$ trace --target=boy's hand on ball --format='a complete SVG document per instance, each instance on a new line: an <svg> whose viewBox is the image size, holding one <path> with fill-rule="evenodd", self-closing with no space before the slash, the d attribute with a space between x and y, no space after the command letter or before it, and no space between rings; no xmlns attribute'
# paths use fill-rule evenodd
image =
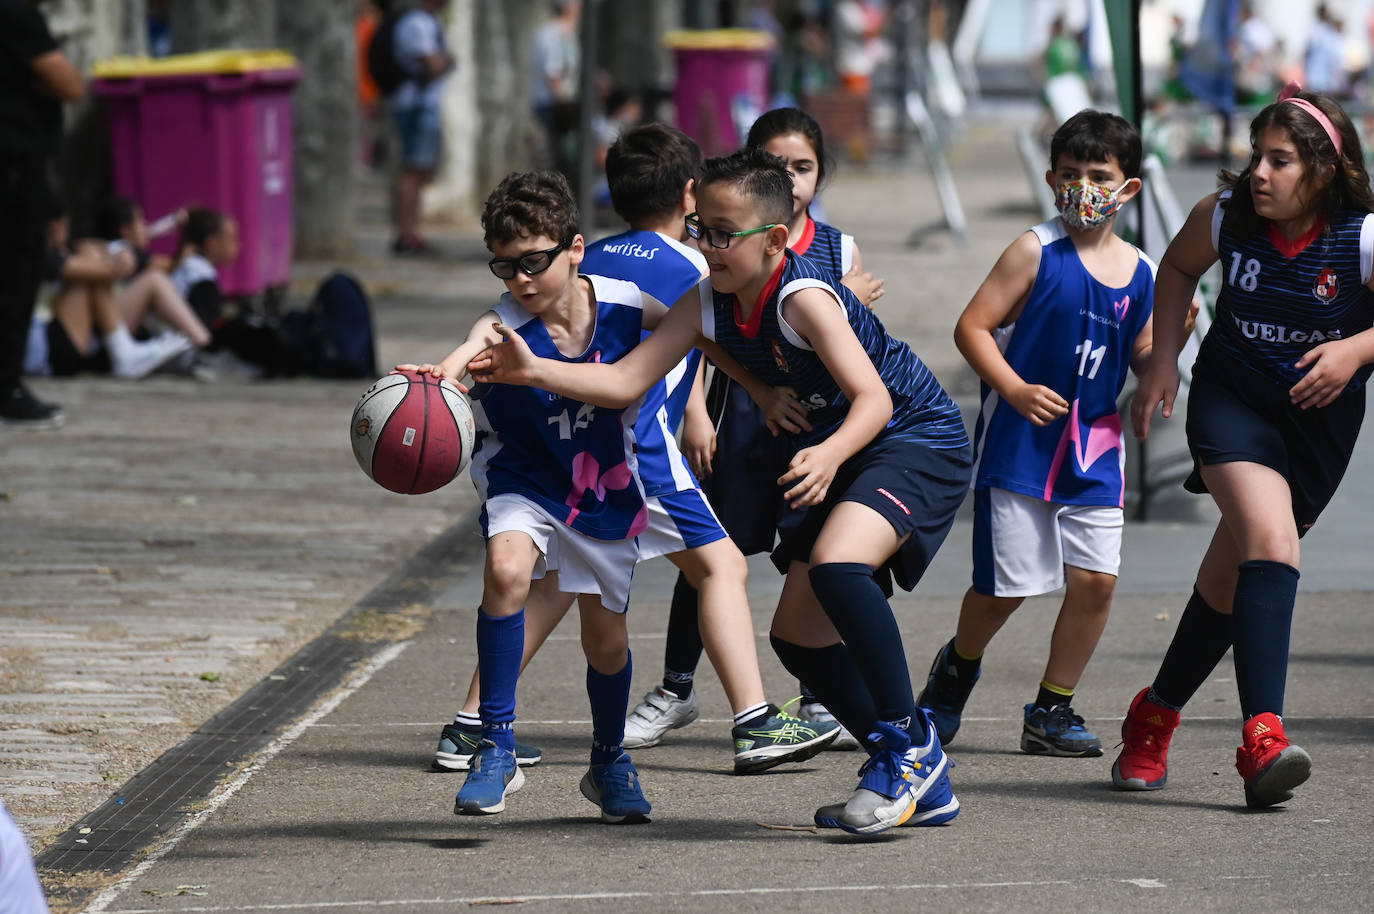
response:
<svg viewBox="0 0 1374 914"><path fill-rule="evenodd" d="M442 364L420 363L402 363L393 367L392 374L407 371L415 372L421 374L428 374L436 378L447 380L454 384L462 393L466 394L470 391L458 378L447 375L444 370Z"/></svg>

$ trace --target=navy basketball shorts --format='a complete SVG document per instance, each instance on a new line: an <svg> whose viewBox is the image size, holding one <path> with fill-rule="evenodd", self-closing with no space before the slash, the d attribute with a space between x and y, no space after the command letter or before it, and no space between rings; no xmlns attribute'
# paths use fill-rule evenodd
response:
<svg viewBox="0 0 1374 914"><path fill-rule="evenodd" d="M850 501L865 505L884 517L898 534L908 538L874 576L890 597L893 579L904 590L913 590L945 539L969 490L972 462L970 446L952 449L935 449L913 441L881 436L841 466L823 503L810 508L786 510L778 529L780 542L770 557L784 575L792 561L811 562L811 550L832 510L841 502Z"/></svg>
<svg viewBox="0 0 1374 914"><path fill-rule="evenodd" d="M717 440L712 473L702 480L702 486L720 522L745 556L769 551L774 547L776 526L783 506L777 479L784 474L795 450L794 438L786 433L775 436L767 429L761 412L742 387L717 370L714 375L708 396L708 410L716 425Z"/></svg>
<svg viewBox="0 0 1374 914"><path fill-rule="evenodd" d="M1231 462L1252 462L1271 468L1285 477L1291 490L1293 514L1300 537L1314 524L1335 493L1351 458L1365 412L1365 389L1343 393L1334 403L1322 408L1301 409L1290 402L1287 384L1275 384L1245 366L1212 366L1199 359L1189 388L1186 431L1194 468L1184 487L1197 495L1208 492L1198 467Z"/></svg>

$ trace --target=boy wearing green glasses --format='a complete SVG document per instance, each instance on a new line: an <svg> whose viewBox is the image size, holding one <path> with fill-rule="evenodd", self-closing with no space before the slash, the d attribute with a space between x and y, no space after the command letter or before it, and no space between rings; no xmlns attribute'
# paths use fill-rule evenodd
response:
<svg viewBox="0 0 1374 914"><path fill-rule="evenodd" d="M697 192L697 213L686 225L708 263L714 295L698 309L673 308L646 341L613 365L583 366L537 356L520 333L502 326L503 341L468 365L475 379L554 390L606 407L624 407L665 374L694 346L720 349L765 384L793 389L807 416L768 421L770 428L792 434L799 449L779 483L788 507L773 560L787 576L771 628L772 645L788 672L815 686L819 698L851 733L864 736L869 758L861 768L859 785L847 802L822 806L813 817L817 825L868 835L899 825L946 822L959 811L946 774L948 765L932 723L916 706L901 636L886 597L893 578L906 590L914 587L949 530L968 485L971 467L969 443L958 409L921 361L824 268L788 250L786 222L792 209L792 180L783 161L758 148L707 161Z"/></svg>

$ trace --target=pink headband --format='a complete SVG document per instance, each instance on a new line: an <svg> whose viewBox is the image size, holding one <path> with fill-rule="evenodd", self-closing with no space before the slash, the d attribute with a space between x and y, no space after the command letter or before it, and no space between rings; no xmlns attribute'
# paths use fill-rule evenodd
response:
<svg viewBox="0 0 1374 914"><path fill-rule="evenodd" d="M1341 136L1329 118L1315 105L1307 100L1295 97L1296 93L1302 91L1302 87L1296 82L1289 82L1279 94L1278 98L1279 102L1287 102L1296 106L1303 110L1316 120L1325 131L1334 146L1339 158L1342 153L1342 145Z"/></svg>

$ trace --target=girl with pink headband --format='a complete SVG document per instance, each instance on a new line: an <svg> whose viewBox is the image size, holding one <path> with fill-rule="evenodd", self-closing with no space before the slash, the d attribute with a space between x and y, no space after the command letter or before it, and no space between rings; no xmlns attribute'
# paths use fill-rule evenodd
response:
<svg viewBox="0 0 1374 914"><path fill-rule="evenodd" d="M1202 274L1220 260L1223 275L1214 321L1201 345L1188 394L1186 431L1195 468L1184 487L1212 496L1222 517L1198 570L1195 586L1154 682L1135 696L1123 724L1123 749L1113 768L1113 784L1124 790L1155 790L1167 781L1167 749L1184 705L1202 688L1229 647L1233 651L1242 720L1242 743L1235 755L1248 807L1283 804L1310 775L1311 756L1288 740L1282 719L1290 634L1299 577L1299 541L1332 498L1350 459L1365 410L1365 389L1374 361L1374 204L1359 138L1344 111L1330 98L1291 85L1251 123L1251 160L1241 173L1221 172L1221 190L1200 200L1159 264L1155 293L1155 352L1182 350L1185 316ZM1156 407L1169 419L1181 381L1176 361L1155 358L1131 406L1137 436L1146 437Z"/></svg>

